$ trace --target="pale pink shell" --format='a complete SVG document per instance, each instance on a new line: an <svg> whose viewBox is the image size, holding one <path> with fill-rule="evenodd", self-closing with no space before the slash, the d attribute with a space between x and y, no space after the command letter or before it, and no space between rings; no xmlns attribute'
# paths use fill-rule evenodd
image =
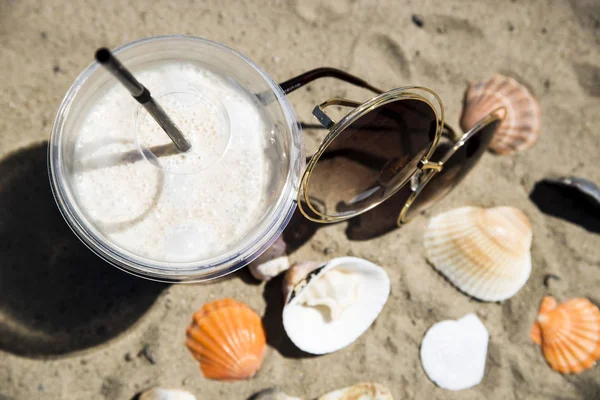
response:
<svg viewBox="0 0 600 400"><path fill-rule="evenodd" d="M541 111L538 101L526 87L512 78L497 74L489 80L471 84L465 94L464 104L460 122L461 128L466 132L490 112L502 107L506 109L506 117L497 131L490 145L490 149L496 153L507 155L530 148L534 143L539 135L541 126Z"/></svg>

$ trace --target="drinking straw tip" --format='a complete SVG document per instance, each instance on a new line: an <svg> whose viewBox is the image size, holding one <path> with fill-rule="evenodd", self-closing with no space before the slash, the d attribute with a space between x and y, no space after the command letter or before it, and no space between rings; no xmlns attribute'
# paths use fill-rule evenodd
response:
<svg viewBox="0 0 600 400"><path fill-rule="evenodd" d="M95 57L96 59L99 63L104 63L108 62L111 57L111 54L109 49L105 48L101 48L96 51Z"/></svg>

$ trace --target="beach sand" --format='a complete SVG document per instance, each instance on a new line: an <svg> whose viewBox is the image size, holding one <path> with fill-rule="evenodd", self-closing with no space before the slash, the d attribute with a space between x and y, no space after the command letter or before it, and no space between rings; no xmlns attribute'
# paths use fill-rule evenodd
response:
<svg viewBox="0 0 600 400"><path fill-rule="evenodd" d="M309 398L361 381L378 381L391 389L395 399L600 399L600 366L576 376L563 376L549 369L538 346L531 343L528 334L542 296L552 293L559 301L582 296L600 304L600 236L566 220L542 213L529 198L536 182L550 175L578 175L600 183L598 161L600 114L600 4L597 0L499 1L353 1L345 0L249 1L4 1L0 1L0 248L0 399L128 399L135 393L152 385L185 388L201 399L243 400L258 390L275 385L294 395ZM533 149L511 156L485 155L480 165L457 190L426 214L399 229L372 240L349 240L345 233L346 223L319 228L297 219L285 233L300 241L290 256L292 260L323 260L347 254L365 258L385 267L393 285L390 299L373 326L353 344L337 353L311 358L294 349L282 330L280 280L257 285L245 270L213 283L168 286L135 279L103 262L78 242L59 215L47 185L46 143L58 104L77 75L92 61L94 50L101 46L115 47L142 37L178 33L205 37L232 47L259 64L278 81L318 66L343 68L383 88L422 84L438 92L444 102L447 122L457 128L466 82L489 78L495 71L511 75L526 83L540 99L543 115L542 132ZM425 261L422 239L429 216L463 205L519 207L529 216L533 227L533 271L527 284L516 296L502 303L481 303L460 293ZM229 296L246 303L265 316L269 345L263 367L252 380L230 383L205 380L184 344L185 330L193 312L209 301ZM474 311L491 333L486 371L482 384L458 393L436 387L424 374L419 358L419 344L427 328L441 320L457 318ZM301 121L314 122L310 113L315 105L335 95L364 101L370 94L333 80L321 80L289 96ZM306 131L307 150L316 148L318 132ZM421 28L410 20L414 13L424 20ZM543 286L547 273L561 277Z"/></svg>

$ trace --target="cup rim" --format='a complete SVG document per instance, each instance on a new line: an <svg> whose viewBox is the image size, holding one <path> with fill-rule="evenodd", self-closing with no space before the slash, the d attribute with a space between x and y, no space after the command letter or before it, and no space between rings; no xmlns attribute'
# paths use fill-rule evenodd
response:
<svg viewBox="0 0 600 400"><path fill-rule="evenodd" d="M261 232L254 232L244 247L237 247L225 253L203 261L181 262L156 261L137 255L111 243L100 235L96 228L77 210L76 202L72 200L64 183L66 179L61 169L61 142L64 125L68 117L68 113L74 99L86 82L99 67L94 61L86 67L75 80L62 100L52 126L48 147L48 168L51 190L61 213L68 225L78 238L94 253L117 268L137 276L152 280L164 282L183 282L204 281L221 277L237 270L248 264L265 251L280 235L292 216L296 208L296 195L304 162L301 128L294 110L279 85L263 70L248 58L234 50L217 42L198 37L183 35L166 35L139 39L116 48L113 53L118 54L136 46L164 41L185 41L206 44L236 56L258 73L271 90L280 106L287 130L292 135L290 150L289 169L281 192L277 201L271 210L273 217Z"/></svg>

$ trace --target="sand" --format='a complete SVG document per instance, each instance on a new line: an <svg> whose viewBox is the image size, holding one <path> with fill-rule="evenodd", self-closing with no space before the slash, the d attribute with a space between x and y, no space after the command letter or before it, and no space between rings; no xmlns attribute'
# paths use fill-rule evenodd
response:
<svg viewBox="0 0 600 400"><path fill-rule="evenodd" d="M582 295L600 303L600 237L591 230L543 213L528 199L537 181L548 175L576 174L600 183L597 155L600 144L600 6L597 1L377 1L213 1L209 2L157 1L152 3L107 1L0 1L0 215L0 399L129 399L135 392L152 385L179 387L192 391L200 399L245 399L254 391L277 384L291 394L308 398L360 381L378 381L390 387L395 399L600 399L600 366L573 377L551 371L527 335L540 300L548 292L561 300ZM543 115L542 134L532 150L512 156L487 155L461 187L430 211L429 215L463 205L520 207L533 224L533 271L529 282L515 297L500 304L478 302L458 292L425 262L422 239L428 215L417 217L411 224L370 241L348 240L344 223L319 229L297 221L286 233L307 240L290 254L293 261L352 255L366 258L385 267L392 282L392 295L378 320L353 346L323 357L307 357L294 349L280 327L281 296L278 281L258 286L245 270L214 283L170 286L140 281L105 264L79 243L61 219L49 191L45 166L46 141L55 112L70 83L91 61L97 46L113 47L144 36L180 33L206 37L233 47L258 63L278 81L317 66L343 67L383 88L419 83L438 91L445 104L448 122L456 128L466 81L487 78L497 70L520 78L540 97ZM264 314L270 344L263 367L254 379L233 384L205 380L184 345L184 332L193 311L206 302L231 295ZM419 344L426 329L439 320L459 317L474 311L491 333L485 377L480 385L458 393L440 389L427 379L419 362ZM336 95L363 100L368 94L332 80L322 80L290 96L301 120L313 123L310 112L314 105ZM315 149L318 133L306 132L307 149ZM555 274L561 278L542 285L545 274ZM422 28L411 21L412 13L422 16Z"/></svg>

